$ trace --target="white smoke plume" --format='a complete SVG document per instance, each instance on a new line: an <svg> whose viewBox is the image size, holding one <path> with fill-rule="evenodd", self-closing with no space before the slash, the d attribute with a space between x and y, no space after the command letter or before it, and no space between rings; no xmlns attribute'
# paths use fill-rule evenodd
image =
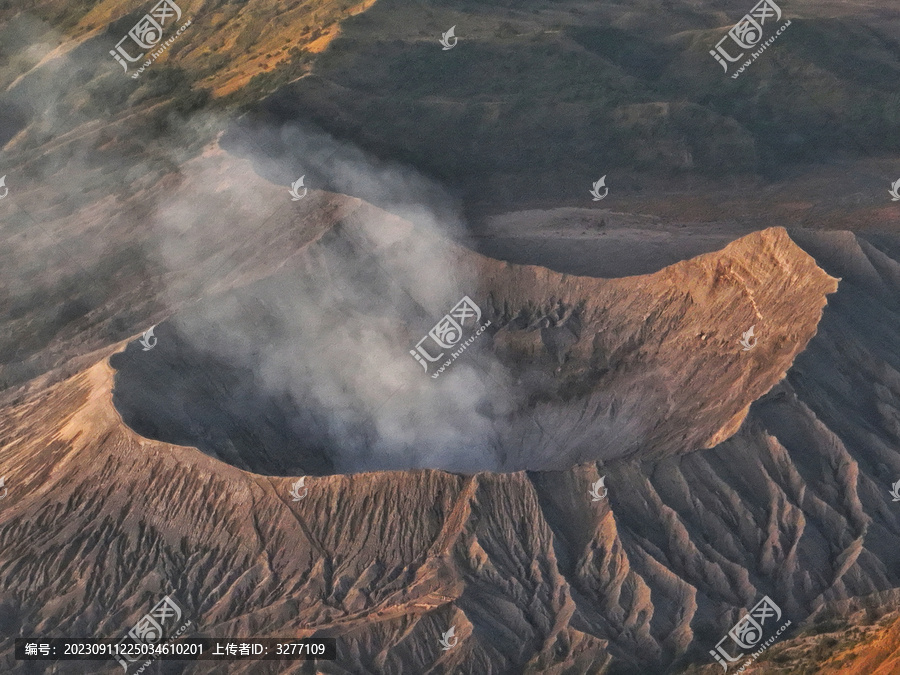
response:
<svg viewBox="0 0 900 675"><path fill-rule="evenodd" d="M84 304L84 314L60 327L47 317L52 342L45 363L89 352L160 322L161 345L152 354L165 355L166 320L194 349L253 372L264 392L290 396L305 415L289 422L301 448L312 425L317 443L326 444L337 471L430 467L469 471L499 468L495 421L511 407L502 374L475 345L436 381L408 354L411 347L465 294L479 302L477 271L463 267L444 242L464 228L453 199L433 182L398 164L381 161L308 125L258 123L249 131L238 129L232 116L200 109L187 113L167 109L165 83L175 76L167 61L156 62L138 81L126 77L107 54L114 35L99 34L74 48L40 21L20 19L22 48L3 73L2 109L18 111L20 124L8 116L3 156L14 209L4 219L5 230L28 235L9 238L3 288L15 304L28 305L35 290L76 279L62 292ZM308 205L333 208L320 189L357 196L384 209L369 209L331 234L318 232L314 209L297 212L286 187L302 173L310 190ZM320 234L331 241L307 246L316 255L285 262L285 250L300 249ZM1 376L22 380L24 359L18 353ZM161 400L173 397L162 373L152 382ZM214 142L224 132L235 157L225 158ZM34 331L33 304L22 321L22 330ZM272 183L277 185L284 204L273 202ZM275 232L297 234L291 241L277 238ZM34 371L48 367L35 356Z"/></svg>
<svg viewBox="0 0 900 675"><path fill-rule="evenodd" d="M481 368L486 356L473 348L436 381L408 354L411 346L464 295L474 295L478 287L477 271L463 267L446 242L460 227L449 198L435 205L431 201L441 190L407 169L382 164L321 132L288 128L269 135L300 159L310 188L322 182L351 194L358 191L377 197L386 210L371 209L312 247L309 258L280 270L272 280L255 284L235 302L203 304L174 317L179 333L197 347L214 354L218 359L250 366L270 394L285 393L312 416L318 439L328 444L337 471L425 467L469 471L500 468L493 418L510 410L511 403L495 367L490 375ZM192 194L158 205L156 223L160 255L166 264L176 269L197 254L196 247L217 234L216 222L195 206L216 201L217 191L210 195ZM273 209L256 194L242 192L225 197L236 208L258 214L248 220L250 228ZM252 164L263 175L287 174L279 164L250 144ZM288 191L284 189L284 212L291 213ZM395 215L414 225L410 231ZM233 264L240 267L240 251Z"/></svg>

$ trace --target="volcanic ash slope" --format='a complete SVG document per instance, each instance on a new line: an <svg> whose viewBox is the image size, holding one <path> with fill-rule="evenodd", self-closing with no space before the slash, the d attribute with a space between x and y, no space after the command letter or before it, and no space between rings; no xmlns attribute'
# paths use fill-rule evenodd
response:
<svg viewBox="0 0 900 675"><path fill-rule="evenodd" d="M308 477L308 495L297 503L289 495L292 478L265 477L238 470L194 449L143 439L125 425L112 404L113 372L106 360L0 413L0 474L6 477L9 493L0 510L0 650L4 672L27 672L11 658L13 635L109 636L124 634L161 596L171 593L204 634L236 636L332 635L338 638L338 661L315 665L319 673L600 673L605 663L660 673L689 649L702 654L764 590L783 603L787 613L803 611L838 575L853 570L842 595L890 581L871 577L866 581L844 541L846 524L865 520L851 500L830 516L820 499L803 498L809 478L793 467L789 451L756 426L722 445L683 457L685 451L713 444L737 431L751 401L770 390L814 334L826 296L837 284L779 228L744 237L721 252L680 263L652 275L610 281L571 277L482 259L486 311L498 321L490 348L513 366L524 358L527 346L537 364L567 353L559 381L576 382L601 350L609 359L599 370L617 374L602 386L623 388L609 410L620 418L631 397L648 390L648 402L666 401L665 412L650 430L633 431L635 440L623 445L632 458L609 466L609 498L592 504L587 490L598 474L594 465L556 472L459 475L430 470ZM566 396L545 394L534 410L578 459L587 450L593 421L578 427L582 436L570 438L560 430L576 417L590 417L604 395L595 381L572 400L578 412L566 411ZM789 591L781 569L828 567ZM229 673L283 673L274 663L234 662ZM570 327L559 307L579 307L580 331L560 339ZM741 353L739 335L755 323L760 344ZM803 531L803 511L819 510L822 519L812 536ZM441 651L440 634L454 626L460 643ZM214 672L216 664L190 664L185 672ZM638 431L648 434L647 455L639 455ZM114 672L119 666L96 663L96 672Z"/></svg>

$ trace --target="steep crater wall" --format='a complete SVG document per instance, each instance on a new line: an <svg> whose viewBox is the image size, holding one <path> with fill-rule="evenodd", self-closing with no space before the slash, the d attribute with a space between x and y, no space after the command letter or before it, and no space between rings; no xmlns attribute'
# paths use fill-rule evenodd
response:
<svg viewBox="0 0 900 675"><path fill-rule="evenodd" d="M434 239L423 244L411 226L399 220L376 228L361 220L346 223L308 247L296 260L271 277L176 316L157 328L158 345L146 352L136 342L110 361L117 371L114 401L125 422L143 436L197 448L243 469L274 475L320 475L391 469L437 468L460 472L564 469L585 461L661 458L715 445L736 432L750 404L775 386L814 334L828 295L837 284L779 228L753 233L718 251L673 265L651 275L610 280L568 276L537 267L500 263ZM486 328L437 380L409 355L410 350L464 294L477 304ZM448 261L453 284L430 289L397 262L410 258L410 248L425 245L434 260ZM752 325L759 341L751 351L743 351L738 339Z"/></svg>

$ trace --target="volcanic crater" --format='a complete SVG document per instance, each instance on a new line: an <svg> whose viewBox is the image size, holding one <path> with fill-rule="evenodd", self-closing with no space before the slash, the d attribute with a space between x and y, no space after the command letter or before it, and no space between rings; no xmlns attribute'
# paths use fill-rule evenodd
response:
<svg viewBox="0 0 900 675"><path fill-rule="evenodd" d="M653 274L615 279L581 277L490 259L394 219L375 223L361 219L341 224L309 244L273 276L212 299L170 318L155 329L159 344L149 352L134 342L110 360L116 371L114 402L124 421L142 436L179 445L189 445L242 469L266 475L326 475L367 471L436 468L462 473L563 470L583 462L659 458L714 446L736 432L752 403L777 384L816 331L827 294L836 291L836 282L779 227L749 234L718 251L679 262ZM478 304L486 330L437 380L408 355L413 344L464 294ZM401 262L425 239L432 259L451 261L436 275L470 280L470 287L408 276ZM738 339L752 325L760 339L753 351L741 350Z"/></svg>

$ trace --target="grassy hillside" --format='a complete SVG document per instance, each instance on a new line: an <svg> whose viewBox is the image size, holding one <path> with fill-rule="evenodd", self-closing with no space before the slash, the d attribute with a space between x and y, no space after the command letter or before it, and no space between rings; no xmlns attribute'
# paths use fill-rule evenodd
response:
<svg viewBox="0 0 900 675"><path fill-rule="evenodd" d="M900 45L893 37L900 13L883 11L876 17L860 6L856 16L833 17L804 5L801 17L784 8L793 23L737 81L727 76L707 53L746 8L707 7L677 2L598 4L575 0L436 4L405 0L319 0L253 0L249 3L182 1L183 18L193 24L138 81L129 80L108 55L108 50L149 7L108 0L93 5L45 0L22 12L0 5L0 18L9 19L0 32L0 83L17 83L17 95L0 97L5 119L0 137L5 141L21 130L16 121L39 116L40 96L28 95L29 79L51 82L70 115L64 123L74 129L80 122L133 111L142 103L163 104L140 134L164 133L172 112L182 116L212 104L219 108L249 107L276 91L262 108L279 122L308 121L389 159L405 161L457 189L470 201L562 203L583 197L585 182L606 173L619 189L653 189L660 180L689 176L705 179L750 175L777 178L792 166L868 156L892 156L900 152L900 97L895 86L900 70ZM443 52L437 38L455 24L458 47ZM77 63L54 68L63 52ZM45 141L32 126L32 144Z"/></svg>
<svg viewBox="0 0 900 675"><path fill-rule="evenodd" d="M746 672L756 675L891 675L900 669L900 618L895 611L884 615L872 608L843 618L823 616L785 639L777 642L762 654ZM680 671L680 675L710 675L721 672L721 666L698 663Z"/></svg>
<svg viewBox="0 0 900 675"><path fill-rule="evenodd" d="M900 44L856 18L796 17L775 43L736 80L726 76L707 52L727 30L718 12L701 13L673 3L650 7L636 4L592 7L576 2L532 2L510 8L498 3L437 6L398 1L381 3L344 23L343 32L315 62L313 75L282 89L266 108L283 122L309 117L336 136L348 138L386 157L400 157L459 189L469 199L564 201L583 196L585 181L610 172L620 188L651 187L657 180L684 175L715 177L755 174L774 179L792 165L866 156L886 156L900 153L900 99L894 86L900 73ZM442 51L437 39L452 24L461 40L454 50Z"/></svg>
<svg viewBox="0 0 900 675"><path fill-rule="evenodd" d="M312 55L322 52L339 32L341 21L368 8L374 0L252 0L248 2L185 0L176 0L183 13L178 26L191 19L191 25L160 60L184 69L196 88L210 89L215 97L227 96L247 86L255 78L279 71L279 79L285 81L303 75ZM98 39L107 51L156 3L152 0L142 3L106 0L94 3L44 0L30 4L25 11L9 2L0 3L0 20L18 22L0 44L9 46L0 52L0 74L5 61L9 62L22 42L22 29L27 24L26 34L31 31L44 32L43 38L61 42ZM116 65L104 50L98 60L98 65ZM32 43L30 57L34 63L42 52ZM28 57L19 56L17 65L21 67ZM167 28L164 38L170 38L175 30Z"/></svg>

